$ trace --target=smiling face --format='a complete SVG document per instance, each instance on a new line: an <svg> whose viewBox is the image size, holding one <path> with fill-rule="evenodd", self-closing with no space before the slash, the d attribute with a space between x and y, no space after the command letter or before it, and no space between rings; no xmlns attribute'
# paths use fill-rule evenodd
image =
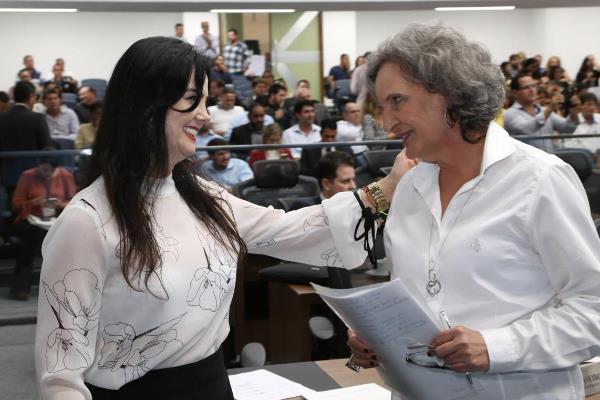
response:
<svg viewBox="0 0 600 400"><path fill-rule="evenodd" d="M447 141L453 136L449 134L445 119L446 102L442 95L428 92L425 88L406 79L400 67L394 63L386 62L380 68L376 76L375 86L377 101L383 111L384 128L386 132L394 133L396 137L404 141L408 158L433 162L437 161L441 152L446 148Z"/></svg>
<svg viewBox="0 0 600 400"><path fill-rule="evenodd" d="M197 132L210 120L206 108L206 99L208 92L208 79L204 79L204 85L202 91L202 98L195 109L189 112L180 112L175 110L186 110L192 106L197 98L194 74L192 72L187 89L182 98L179 100L168 109L165 118L165 127L169 158L169 165L171 170L179 162L195 154L195 141Z"/></svg>

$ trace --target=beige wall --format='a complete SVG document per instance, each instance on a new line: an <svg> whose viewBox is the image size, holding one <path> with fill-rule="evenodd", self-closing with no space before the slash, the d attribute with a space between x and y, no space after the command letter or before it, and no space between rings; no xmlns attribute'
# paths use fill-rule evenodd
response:
<svg viewBox="0 0 600 400"><path fill-rule="evenodd" d="M269 14L265 13L246 13L242 15L243 31L243 40L258 40L259 42L261 53L263 54L271 49L270 37Z"/></svg>

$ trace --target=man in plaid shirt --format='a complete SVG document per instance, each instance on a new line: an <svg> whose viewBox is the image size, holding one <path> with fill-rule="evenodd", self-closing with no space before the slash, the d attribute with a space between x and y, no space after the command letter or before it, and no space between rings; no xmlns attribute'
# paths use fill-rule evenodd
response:
<svg viewBox="0 0 600 400"><path fill-rule="evenodd" d="M223 50L223 55L226 67L229 73L231 74L242 75L250 60L249 59L253 53L244 42L238 40L238 33L236 29L230 29L228 32L228 36L230 43L225 46Z"/></svg>

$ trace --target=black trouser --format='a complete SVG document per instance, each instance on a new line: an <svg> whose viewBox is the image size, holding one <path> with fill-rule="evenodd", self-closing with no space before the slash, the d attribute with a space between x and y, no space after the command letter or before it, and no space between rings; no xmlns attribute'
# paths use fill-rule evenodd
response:
<svg viewBox="0 0 600 400"><path fill-rule="evenodd" d="M17 255L15 271L11 288L11 293L15 294L20 293L29 293L31 285L33 260L34 255L38 252L38 249L43 241L47 231L31 224L27 220L23 220L13 226L13 231L20 241L17 244Z"/></svg>
<svg viewBox="0 0 600 400"><path fill-rule="evenodd" d="M139 379L130 382L116 390L103 389L87 383L86 384L91 393L94 400L130 400L135 399L154 400L233 400L234 398L224 364L222 351L220 348L216 353L195 363L170 368L151 370ZM122 371L114 371L115 374Z"/></svg>

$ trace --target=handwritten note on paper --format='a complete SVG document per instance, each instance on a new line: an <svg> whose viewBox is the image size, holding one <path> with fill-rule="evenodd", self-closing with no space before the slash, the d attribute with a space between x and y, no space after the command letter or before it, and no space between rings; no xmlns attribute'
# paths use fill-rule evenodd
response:
<svg viewBox="0 0 600 400"><path fill-rule="evenodd" d="M470 386L464 375L450 370L425 367L409 363L406 358L416 344L428 344L440 329L438 322L428 309L423 308L410 294L398 279L386 283L351 289L332 289L313 284L317 292L342 320L371 346L381 359L381 366L378 370L388 385L398 391L404 398L424 400L431 399L488 399L492 390L496 393L502 392L493 379L478 379L479 374L473 374L474 384Z"/></svg>
<svg viewBox="0 0 600 400"><path fill-rule="evenodd" d="M250 372L230 375L229 378L235 400L280 400L300 396L307 396L316 392L304 386L287 379L263 369Z"/></svg>

